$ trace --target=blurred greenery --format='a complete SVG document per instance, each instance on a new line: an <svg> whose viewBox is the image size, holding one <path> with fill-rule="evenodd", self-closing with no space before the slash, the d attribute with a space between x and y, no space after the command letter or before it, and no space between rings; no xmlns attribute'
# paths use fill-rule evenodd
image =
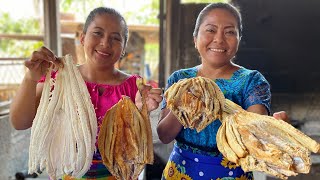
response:
<svg viewBox="0 0 320 180"><path fill-rule="evenodd" d="M85 20L87 16L90 12L93 9L100 6L104 6L105 2L105 0L89 0L91 1L85 0L60 0L60 11L66 13L70 13L74 14L84 21L86 21Z"/></svg>
<svg viewBox="0 0 320 180"><path fill-rule="evenodd" d="M156 74L158 73L159 51L159 43L147 43L149 44L145 44L145 63L150 65L151 70L153 74L156 73Z"/></svg>
<svg viewBox="0 0 320 180"><path fill-rule="evenodd" d="M11 17L9 13L1 13L0 16L0 33L5 34L30 34L37 35L41 34L40 29L40 23L38 19L21 19L15 20ZM0 39L0 43L1 57L29 57L34 49L37 49L43 45L43 41L26 41L10 39Z"/></svg>
<svg viewBox="0 0 320 180"><path fill-rule="evenodd" d="M127 22L128 22L131 24L150 25L158 25L159 23L158 15L159 13L159 9L160 3L159 5L159 0L148 0L150 1L146 1L146 3L140 7L136 11L126 12L125 11L124 16Z"/></svg>
<svg viewBox="0 0 320 180"><path fill-rule="evenodd" d="M9 13L4 13L0 12L0 33L17 34L28 34L37 35L42 34L40 27L40 23L39 19L34 18L24 19L20 19L16 20L11 17ZM129 24L148 25L159 25L158 13L159 15L159 0L148 0L150 1L145 1L145 3L134 11L126 12L122 13ZM27 41L8 39L0 39L0 47L1 57L29 57L33 50L37 49L43 45L43 41ZM89 11L96 7L105 5L105 0L93 0L89 1L85 0L60 0L60 12L75 12L79 14L85 18ZM146 44L145 48L146 52L146 63L154 64L151 62L157 62L159 56L158 51L159 47L158 42L154 44ZM222 2L228 2L225 0L218 0L214 1L210 0L181 0L182 3L199 3ZM34 0L34 5L39 7L39 0Z"/></svg>
<svg viewBox="0 0 320 180"><path fill-rule="evenodd" d="M149 25L159 25L159 21L158 17L159 11L159 0L148 0L150 1L146 1L146 3L137 10L134 12L126 12L125 11L124 16L127 22L130 22L130 24ZM145 51L145 63L150 65L151 70L153 74L159 72L155 71L158 69L159 55L159 43L148 43L144 45Z"/></svg>

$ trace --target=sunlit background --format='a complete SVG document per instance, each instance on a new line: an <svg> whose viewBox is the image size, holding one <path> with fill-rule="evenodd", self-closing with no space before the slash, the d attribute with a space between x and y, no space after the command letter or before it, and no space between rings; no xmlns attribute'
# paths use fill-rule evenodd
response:
<svg viewBox="0 0 320 180"><path fill-rule="evenodd" d="M20 83L25 72L24 66L22 65L24 60L30 57L31 53L43 45L44 24L43 21L43 0L0 0L0 75L0 84L13 85ZM144 65L139 65L148 67L142 76L148 76L147 78L153 80L156 84L158 79L159 59L159 39L158 35L159 21L159 0L152 0L148 1L142 0L89 0L60 0L59 5L60 16L61 22L83 23L91 10L99 6L108 6L116 9L124 16L129 26L147 29L148 28L156 32L150 34L145 37L146 41L144 45ZM181 3L207 3L213 1L205 0L182 0ZM61 36L74 38L76 36L75 32L65 32L61 31ZM124 70L128 67L123 67ZM148 37L152 40L148 40Z"/></svg>

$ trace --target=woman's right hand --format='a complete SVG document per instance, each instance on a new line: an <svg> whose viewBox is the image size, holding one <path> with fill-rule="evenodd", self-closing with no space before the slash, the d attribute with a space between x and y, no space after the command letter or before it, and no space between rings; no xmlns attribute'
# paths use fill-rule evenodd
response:
<svg viewBox="0 0 320 180"><path fill-rule="evenodd" d="M61 61L59 61L57 56L50 50L44 46L43 46L38 50L33 52L30 59L26 61L25 60L25 65L29 70L26 75L26 78L33 81L38 82L41 78L43 76L47 73L48 69L51 65L52 63L55 65L60 65L61 63Z"/></svg>

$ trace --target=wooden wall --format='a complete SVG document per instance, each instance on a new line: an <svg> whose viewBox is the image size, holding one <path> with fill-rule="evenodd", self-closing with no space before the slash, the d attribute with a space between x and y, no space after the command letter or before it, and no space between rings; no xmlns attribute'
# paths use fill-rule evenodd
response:
<svg viewBox="0 0 320 180"><path fill-rule="evenodd" d="M259 70L264 74L271 84L273 92L291 92L295 93L320 91L320 86L317 82L320 78L320 73L319 68L320 64L318 52L320 39L320 0L314 0L303 1L299 0L270 0L266 1L262 0L236 0L241 9L244 23L244 34L238 55L238 62L250 68L254 68Z"/></svg>
<svg viewBox="0 0 320 180"><path fill-rule="evenodd" d="M198 59L197 52L194 47L192 34L195 20L198 12L204 7L204 5L192 4L186 5L180 4L180 0L174 0L170 1L167 1L166 7L164 31L165 36L161 40L164 46L165 50L164 60L166 68L164 70L167 75L166 77L174 71L181 68L190 67L198 62L193 59Z"/></svg>
<svg viewBox="0 0 320 180"><path fill-rule="evenodd" d="M318 53L320 38L320 0L314 0L303 1L298 0L233 0L240 7L243 18L244 31L236 61L239 64L252 69L256 69L263 73L271 84L273 92L285 93L290 92L295 93L320 91L320 84L317 82L320 78L320 59ZM194 47L192 33L194 28L196 17L205 4L180 4L180 0L173 0L171 1L166 1L166 14L165 31L166 37L162 38L165 48L165 78L175 70L190 67L200 63L197 52Z"/></svg>

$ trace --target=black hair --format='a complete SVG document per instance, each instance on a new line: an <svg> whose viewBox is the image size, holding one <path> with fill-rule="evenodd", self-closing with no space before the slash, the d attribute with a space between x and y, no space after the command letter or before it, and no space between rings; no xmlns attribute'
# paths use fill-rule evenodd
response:
<svg viewBox="0 0 320 180"><path fill-rule="evenodd" d="M232 5L228 3L224 3L220 2L218 3L212 3L203 8L199 14L197 18L193 34L194 37L197 37L199 30L199 28L204 19L208 14L211 10L216 9L224 9L228 11L236 18L238 26L239 34L240 38L242 35L242 20L241 15L239 9Z"/></svg>
<svg viewBox="0 0 320 180"><path fill-rule="evenodd" d="M85 22L83 29L83 33L86 34L88 27L94 19L97 16L95 15L107 14L116 16L122 23L123 21L124 26L124 30L123 35L125 39L124 46L125 48L128 40L129 32L127 24L123 16L116 10L112 8L106 7L99 7L94 9L89 13L89 14Z"/></svg>

